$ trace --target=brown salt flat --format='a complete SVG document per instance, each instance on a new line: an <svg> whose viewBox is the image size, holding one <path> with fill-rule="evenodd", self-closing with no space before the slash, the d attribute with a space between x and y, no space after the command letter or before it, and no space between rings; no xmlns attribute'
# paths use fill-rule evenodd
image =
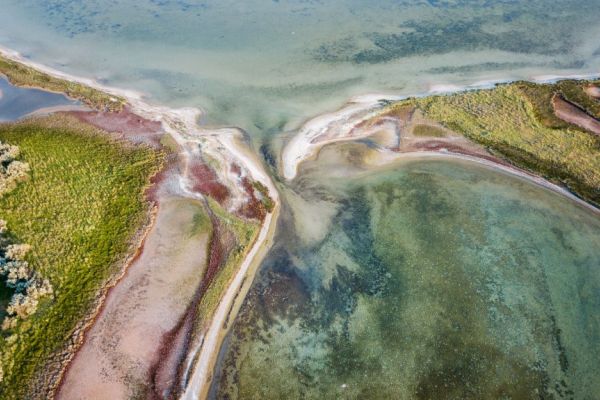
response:
<svg viewBox="0 0 600 400"><path fill-rule="evenodd" d="M150 380L151 368L162 358L158 351L164 338L178 324L201 281L206 265L209 236L206 231L193 232L194 217L203 208L198 201L171 197L161 201L155 223L147 237L142 253L129 268L124 278L111 290L95 323L86 335L86 339L67 371L56 398L61 399L76 399L113 400L130 398Z"/></svg>
<svg viewBox="0 0 600 400"><path fill-rule="evenodd" d="M597 135L600 135L600 121L597 119L591 116L584 111L564 99L560 96L557 95L553 97L552 102L555 114L559 118L569 123L571 123L583 128Z"/></svg>

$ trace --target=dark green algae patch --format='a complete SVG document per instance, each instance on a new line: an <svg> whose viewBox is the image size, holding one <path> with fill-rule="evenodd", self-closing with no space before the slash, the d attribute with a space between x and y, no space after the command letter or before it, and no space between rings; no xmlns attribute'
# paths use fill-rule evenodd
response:
<svg viewBox="0 0 600 400"><path fill-rule="evenodd" d="M427 399L590 399L600 393L600 316L600 219L596 215L553 193L516 178L478 166L457 162L419 161L395 170L350 181L335 182L328 188L320 187L304 197L337 198L339 208L323 241L304 246L284 212L277 243L261 269L225 346L211 396L221 399L320 399L324 398Z"/></svg>

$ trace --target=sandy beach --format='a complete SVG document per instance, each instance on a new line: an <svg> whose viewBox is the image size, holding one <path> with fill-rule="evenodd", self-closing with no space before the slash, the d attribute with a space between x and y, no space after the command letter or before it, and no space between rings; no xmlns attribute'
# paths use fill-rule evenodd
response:
<svg viewBox="0 0 600 400"><path fill-rule="evenodd" d="M494 88L497 84L508 84L515 81L509 80L496 79L494 80L476 82L472 84L462 86L441 84L431 85L427 91L409 95L369 94L350 99L346 104L336 111L322 114L305 122L285 145L281 155L281 173L285 179L292 180L296 176L298 167L302 162L315 156L321 147L328 144L343 141L354 140L370 136L377 132L372 130L358 130L361 123L376 115L383 108L384 104L409 98L420 98L435 95L448 95L462 92ZM561 80L576 79L597 79L600 75L596 74L587 74L585 75L569 75L533 76L530 80L537 83L555 83ZM589 94L600 93L600 89L592 87L588 89Z"/></svg>
<svg viewBox="0 0 600 400"><path fill-rule="evenodd" d="M272 244L280 208L278 191L262 163L245 141L243 132L236 128L205 128L196 123L203 112L196 108L173 109L147 103L139 93L106 87L92 80L74 77L26 60L17 53L0 48L1 54L58 78L75 81L127 99L128 104L123 112L113 113L70 111L80 120L130 137L133 141L159 145L157 136L165 131L177 145L180 168L161 183L167 192L154 196L159 205L156 219L137 257L122 280L111 291L63 378L58 399L125 399L135 394L135 388L150 381L163 354L159 352L165 338L180 322L196 289L200 284L206 264L209 242L207 234L187 235L196 209L206 194L196 189L192 172L198 162L210 159L217 180L228 188L228 197L223 199L223 206L233 213L238 212L250 199L242 184L244 178L259 182L266 187L275 207L263 220L257 237L229 284L208 327L187 357L186 380L181 398L192 400L206 397L222 342L251 284L257 269ZM303 162L317 156L324 146L367 138L380 142L379 157L373 168L389 168L399 161L419 157L450 157L478 163L522 178L561 194L594 211L598 210L558 185L506 163L460 137L418 138L403 131L402 121L392 118L377 118L386 102L399 100L407 96L375 95L355 97L341 109L309 119L286 144L281 155L281 174L287 180L294 180ZM599 126L559 101L557 111L559 117L600 133ZM438 85L417 97L493 87L498 81L486 81L463 87ZM573 77L537 77L544 82ZM162 379L171 382L178 378L175 373Z"/></svg>

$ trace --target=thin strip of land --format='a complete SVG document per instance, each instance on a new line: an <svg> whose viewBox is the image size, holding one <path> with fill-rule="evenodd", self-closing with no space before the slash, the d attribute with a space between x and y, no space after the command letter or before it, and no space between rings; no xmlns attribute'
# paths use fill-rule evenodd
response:
<svg viewBox="0 0 600 400"><path fill-rule="evenodd" d="M316 155L321 147L331 143L380 136L383 131L396 138L396 144L392 150L398 152L439 151L471 154L475 152L480 157L497 160L542 177L565 188L587 202L596 206L600 205L600 140L596 132L596 122L600 116L600 102L592 95L600 85L600 81L566 79L553 83L518 82L498 84L491 88L409 98L398 101L368 102L359 107L352 103L326 120L315 119L308 122L288 144L283 152L281 168L286 178L293 179L300 162ZM555 102L558 97L570 106L556 109Z"/></svg>
<svg viewBox="0 0 600 400"><path fill-rule="evenodd" d="M164 336L159 346L146 350L151 353L146 359L153 360L147 384L153 381L152 390L163 388L169 391L179 386L180 376L164 375L165 365L175 366L185 360L186 370L181 373L187 375L206 365L196 365L193 359L180 359L192 342L186 337L200 337L215 324L211 317L216 310L225 306L231 314L231 297L222 295L227 291L239 293L241 284L252 281L251 265L256 266L265 249L265 244L272 235L278 207L277 192L269 177L258 160L243 144L241 131L234 129L202 129L195 124L200 111L193 109L174 110L145 103L138 94L129 96L127 92L106 88L88 80L74 78L27 61L17 55L4 52L6 61L1 67L0 71L16 84L36 86L49 90L63 91L91 106L96 111L71 113L81 122L90 123L137 144L148 144L152 147L168 146L173 152L168 173L164 170L148 192L149 198L160 201L166 189L170 194L193 200L215 199L210 207L218 216L214 222L207 269L185 313L170 333ZM93 316L94 324L81 344L80 360L94 344L89 335L101 327L106 318L102 313ZM112 394L128 399L132 388L139 387L140 379L127 380L124 391L117 388ZM107 301L111 303L123 287L131 284L132 273L124 276L110 293ZM261 233L255 237L245 228L240 230L235 227L262 223ZM226 246L228 254L222 254L223 247L236 233L242 240L235 246ZM112 358L125 355L119 348L110 346L105 349ZM67 376L60 396L67 392L71 382L77 385L78 379ZM157 250L146 246L141 247L137 260L144 259L144 253ZM113 336L119 337L123 324L113 324L116 330ZM196 319L194 325L188 324L189 315ZM219 345L209 351L218 352ZM131 268L140 269L136 262ZM218 225L225 229L215 231ZM247 222L230 222L237 219ZM157 381L168 382L166 386Z"/></svg>
<svg viewBox="0 0 600 400"><path fill-rule="evenodd" d="M7 57L6 51L3 53L0 48L0 74L6 77L13 85L17 86L37 88L58 93L63 93L69 97L81 101L94 109L106 111L121 111L126 103L125 97L109 94L87 85L74 81L65 79L48 74L23 63Z"/></svg>

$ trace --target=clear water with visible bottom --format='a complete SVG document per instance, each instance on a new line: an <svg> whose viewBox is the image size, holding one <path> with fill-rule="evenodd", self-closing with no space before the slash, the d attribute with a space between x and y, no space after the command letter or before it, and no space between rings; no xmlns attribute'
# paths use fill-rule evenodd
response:
<svg viewBox="0 0 600 400"><path fill-rule="evenodd" d="M284 195L284 210L274 249L262 266L226 346L212 393L219 398L269 399L290 398L595 398L600 374L600 218L563 198L520 180L470 164L428 161L411 163L360 178L323 180L323 174L305 173L280 187ZM337 108L353 95L378 92L406 95L426 91L436 85L465 85L481 80L530 78L536 76L598 73L600 66L600 4L597 0L531 1L439 0L322 1L314 0L233 1L165 0L94 1L50 0L4 0L0 14L0 44L66 73L95 78L108 85L137 90L154 102L172 107L193 106L205 109L203 124L238 126L249 133L258 149L283 133L291 133L308 118Z"/></svg>
<svg viewBox="0 0 600 400"><path fill-rule="evenodd" d="M205 109L205 123L234 125L246 130L259 141L282 131L293 129L306 119L338 107L351 96L373 92L412 94L428 90L431 85L444 84L462 85L489 79L514 79L549 74L597 73L600 67L599 23L600 3L596 0L532 0L525 2L492 0L379 0L375 1L347 0L324 1L310 0L235 1L231 0L131 0L125 1L3 0L0 15L0 45L16 49L32 59L73 74L94 78L113 86L138 90L150 96L152 101L174 107L193 106Z"/></svg>
<svg viewBox="0 0 600 400"><path fill-rule="evenodd" d="M242 309L222 355L221 374L214 384L213 398L274 399L370 398L375 399L505 399L560 398L592 399L600 392L600 319L600 220L597 215L550 191L514 177L470 163L453 161L414 161L391 170L351 180L328 180L326 185L298 185L302 197L329 204L331 224L322 238L311 241L299 234L290 211L284 217L275 247L266 261ZM304 176L305 182L319 180L317 176Z"/></svg>

